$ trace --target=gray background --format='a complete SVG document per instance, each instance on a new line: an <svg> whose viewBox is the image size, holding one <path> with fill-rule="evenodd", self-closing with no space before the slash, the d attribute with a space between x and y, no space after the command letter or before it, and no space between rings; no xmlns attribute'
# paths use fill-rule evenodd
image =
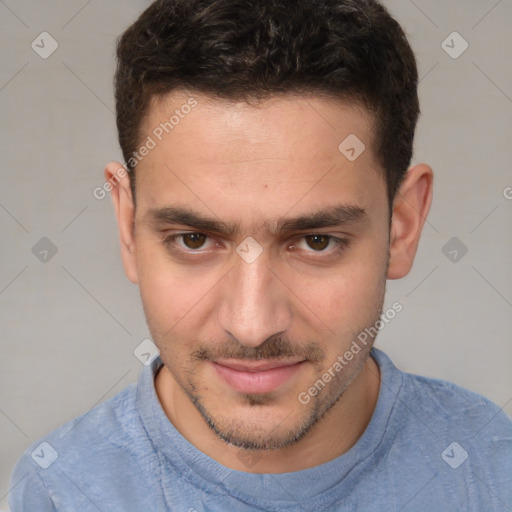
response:
<svg viewBox="0 0 512 512"><path fill-rule="evenodd" d="M0 94L2 127L0 140L1 160L0 217L2 248L0 267L1 360L0 375L0 510L7 510L10 469L26 447L66 421L85 412L135 381L142 366L132 351L148 335L137 289L125 278L120 259L115 222L110 199L95 200L92 189L103 184L103 167L110 159L122 159L116 137L112 83L115 39L149 3L137 0L119 2L92 0L29 1L0 0L1 56ZM383 2L402 24L417 55L421 80L419 89L422 112L418 126L414 162L427 162L435 171L434 200L413 270L404 280L388 282L387 307L397 300L405 307L381 332L376 345L388 352L396 365L407 371L449 380L486 396L512 415L512 265L512 199L512 148L511 0L464 0L452 1L393 0ZM59 47L50 57L43 59L30 46L44 30L52 35ZM458 58L451 58L441 44L455 30L470 44ZM56 255L39 253L44 236L58 249ZM451 52L460 52L462 41L452 37L447 40Z"/></svg>

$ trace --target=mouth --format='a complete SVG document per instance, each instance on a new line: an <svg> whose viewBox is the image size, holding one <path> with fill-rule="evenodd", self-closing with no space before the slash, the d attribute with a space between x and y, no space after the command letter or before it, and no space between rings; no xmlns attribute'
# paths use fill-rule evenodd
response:
<svg viewBox="0 0 512 512"><path fill-rule="evenodd" d="M208 362L213 366L217 373L227 385L236 391L244 393L268 393L276 390L293 377L304 365L306 361L300 358L284 358L278 359L255 361L246 361L231 359L220 359Z"/></svg>

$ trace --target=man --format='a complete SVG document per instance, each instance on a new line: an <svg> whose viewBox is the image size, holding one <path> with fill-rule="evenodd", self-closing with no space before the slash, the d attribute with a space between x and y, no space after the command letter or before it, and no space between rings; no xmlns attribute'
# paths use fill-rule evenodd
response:
<svg viewBox="0 0 512 512"><path fill-rule="evenodd" d="M402 278L410 271L432 197L433 170L425 163L410 167L418 108L416 60L400 26L375 0L300 0L247 2L240 0L160 0L152 4L119 40L116 97L119 139L126 163L108 163L105 174L117 217L123 263L128 278L139 286L148 326L159 353L140 374L139 382L31 445L14 469L10 499L12 511L198 511L454 511L503 511L512 509L512 422L495 404L450 383L402 373L373 345L378 329L402 310L398 302L384 312L385 280ZM32 454L36 447L53 462L42 466Z"/></svg>

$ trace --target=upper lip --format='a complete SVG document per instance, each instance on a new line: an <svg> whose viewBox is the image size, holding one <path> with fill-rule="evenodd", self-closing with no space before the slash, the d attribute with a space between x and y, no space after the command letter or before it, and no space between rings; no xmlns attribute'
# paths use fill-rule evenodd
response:
<svg viewBox="0 0 512 512"><path fill-rule="evenodd" d="M211 362L236 370L248 372L255 372L293 365L304 361L304 358L292 357L285 358L253 361L249 362L245 360L244 361L233 359L218 359Z"/></svg>

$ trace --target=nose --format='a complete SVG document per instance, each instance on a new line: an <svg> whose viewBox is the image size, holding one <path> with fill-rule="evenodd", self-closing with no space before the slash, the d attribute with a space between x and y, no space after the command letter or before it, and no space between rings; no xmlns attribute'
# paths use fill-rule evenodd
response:
<svg viewBox="0 0 512 512"><path fill-rule="evenodd" d="M264 251L252 264L242 260L227 274L222 284L222 291L217 314L218 325L226 333L236 338L239 343L249 347L257 347L271 336L284 332L289 329L292 317L291 304L286 294L287 289L272 271L269 260Z"/></svg>

